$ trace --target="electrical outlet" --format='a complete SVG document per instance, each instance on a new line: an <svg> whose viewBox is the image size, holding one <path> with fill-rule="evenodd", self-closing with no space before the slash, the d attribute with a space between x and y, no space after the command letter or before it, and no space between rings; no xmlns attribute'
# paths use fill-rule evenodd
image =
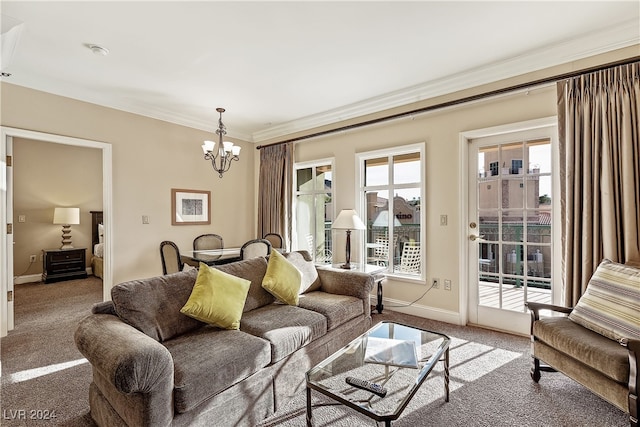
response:
<svg viewBox="0 0 640 427"><path fill-rule="evenodd" d="M30 261L31 263L36 262L36 255L30 255Z"/></svg>
<svg viewBox="0 0 640 427"><path fill-rule="evenodd" d="M432 288L437 289L439 288L439 279L435 278L432 281Z"/></svg>
<svg viewBox="0 0 640 427"><path fill-rule="evenodd" d="M447 279L445 279L444 282L444 289L448 291L452 290L451 289L451 280Z"/></svg>

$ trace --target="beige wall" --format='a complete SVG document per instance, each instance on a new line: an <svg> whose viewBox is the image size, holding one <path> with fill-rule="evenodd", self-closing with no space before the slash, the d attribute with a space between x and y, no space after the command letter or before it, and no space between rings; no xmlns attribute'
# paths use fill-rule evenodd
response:
<svg viewBox="0 0 640 427"><path fill-rule="evenodd" d="M425 144L426 170L423 179L426 186L426 201L422 204L426 217L426 270L427 284L434 277L452 280L452 290L434 289L417 304L454 312L458 311L459 284L464 278L459 277L460 227L458 211L465 202L459 192L460 159L459 146L459 133L466 131L556 115L555 86L530 92L477 103L355 130L296 145L296 162L331 157L335 158L335 173L334 180L336 212L343 208L352 206L356 196L356 171L355 154L372 150L417 143ZM426 285L388 279L385 285L385 297L403 301L413 301L425 292ZM448 226L439 226L439 217L443 214L448 215ZM338 238L335 246L338 250L343 246Z"/></svg>
<svg viewBox="0 0 640 427"><path fill-rule="evenodd" d="M113 216L111 225L113 234L113 283L162 274L158 244L163 240L174 240L180 248L190 249L194 237L202 233L216 232L222 235L227 246L235 246L255 237L254 166L256 152L252 144L229 138L243 147L240 161L234 163L230 171L221 179L214 173L210 164L204 160L200 146L203 140L211 138L211 133L16 86L4 82L0 85L1 109L1 125L6 126L109 143L113 151ZM171 188L210 190L212 197L212 222L210 226L191 225L187 226L171 226L170 201ZM150 224L142 225L142 215L150 216ZM53 168L49 179L54 183L58 178ZM212 121L215 126L216 114L212 112Z"/></svg>
<svg viewBox="0 0 640 427"><path fill-rule="evenodd" d="M226 246L234 246L254 237L257 206L259 156L253 145L236 140L243 148L242 159L220 180L203 159L199 145L210 133L2 83L2 125L107 142L113 145L113 183L114 283L161 273L158 245L161 240L173 240L181 247L188 248L196 235L213 231L224 235ZM335 157L335 210L352 207L356 196L354 154L382 148L417 143L425 144L426 166L425 176L426 198L422 208L426 210L426 278L452 279L452 291L433 290L417 304L448 313L458 313L460 289L467 278L458 276L461 243L459 213L466 203L459 191L460 162L459 141L460 132L556 115L555 86L543 88L482 101L303 141L296 145L296 162ZM638 45L622 50L480 87L376 114L365 118L369 119L512 85L637 55ZM212 226L170 226L170 188L187 188L213 191ZM413 301L425 291L425 285L389 280L385 286L385 296L400 301ZM448 215L448 226L439 226L440 214ZM150 215L151 225L141 224L141 215ZM316 130L325 130L337 125L329 125ZM344 245L336 238L336 248Z"/></svg>
<svg viewBox="0 0 640 427"><path fill-rule="evenodd" d="M62 226L52 224L54 207L80 207L80 224L71 226L71 234L74 247L87 249L86 257L88 266L90 261L92 233L90 210L102 210L102 157L101 150L24 139L13 138L14 244L14 275L24 276L42 274L41 250L61 247ZM29 255L36 255L36 263L30 266ZM24 215L25 222L18 221L20 215Z"/></svg>

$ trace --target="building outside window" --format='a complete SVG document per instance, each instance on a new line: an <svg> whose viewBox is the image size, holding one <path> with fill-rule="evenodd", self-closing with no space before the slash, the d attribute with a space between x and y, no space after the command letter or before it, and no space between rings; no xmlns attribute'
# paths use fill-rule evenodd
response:
<svg viewBox="0 0 640 427"><path fill-rule="evenodd" d="M333 180L332 176L333 166L332 160L324 160L311 163L299 163L294 166L295 192L293 249L298 250L308 250L316 263L325 263L330 264L332 260L332 244L331 227L334 217L334 209L332 201L332 188Z"/></svg>
<svg viewBox="0 0 640 427"><path fill-rule="evenodd" d="M421 203L424 198L424 153L422 144L401 147L358 154L361 209L359 213L367 227L365 235L366 263L386 266L388 273L419 279L424 278L424 244L423 231L424 216Z"/></svg>

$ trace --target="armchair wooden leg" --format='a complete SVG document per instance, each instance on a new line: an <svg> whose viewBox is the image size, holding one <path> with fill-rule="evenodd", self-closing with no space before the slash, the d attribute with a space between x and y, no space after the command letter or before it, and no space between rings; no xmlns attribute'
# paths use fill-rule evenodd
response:
<svg viewBox="0 0 640 427"><path fill-rule="evenodd" d="M532 355L532 365L530 375L534 382L538 383L540 379L541 375L540 370L540 361Z"/></svg>
<svg viewBox="0 0 640 427"><path fill-rule="evenodd" d="M638 411L638 396L636 396L630 393L629 396L629 406L630 426L633 427L639 427L638 416L639 416Z"/></svg>

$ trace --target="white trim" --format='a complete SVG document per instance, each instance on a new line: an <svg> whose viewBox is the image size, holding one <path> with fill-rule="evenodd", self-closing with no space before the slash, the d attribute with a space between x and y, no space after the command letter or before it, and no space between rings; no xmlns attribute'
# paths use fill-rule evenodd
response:
<svg viewBox="0 0 640 427"><path fill-rule="evenodd" d="M103 188L103 204L104 220L109 226L105 228L105 247L103 289L103 300L110 300L110 290L112 286L113 237L112 176L112 148L111 144L97 141L52 134L10 127L0 127L1 138L0 143L0 155L5 156L7 138L16 137L46 142L99 149L102 150ZM3 194L0 204L0 221L3 225L0 234L0 249L4 254L7 243L6 223L7 213L7 207L4 195L6 184L6 166L4 159L0 164L2 165L0 181ZM0 302L2 306L0 310L0 334L6 334L6 295L8 287L8 280L15 280L4 273L0 275ZM1 256L0 261L0 271L6 272L6 256Z"/></svg>
<svg viewBox="0 0 640 427"><path fill-rule="evenodd" d="M460 286L459 295L459 309L461 319L464 319L464 324L469 323L469 315L468 264L469 260L468 253L468 228L469 218L468 214L469 208L467 203L469 188L469 166L468 145L472 139L501 135L509 133L549 127L557 127L557 116L551 116L543 118L479 129L459 133L460 171L459 194L464 198L464 202L460 203L459 208L459 213L461 220L459 226L459 272L460 282L467 285ZM557 142L557 135L553 140ZM554 197L555 200L560 197ZM553 209L556 210L555 204Z"/></svg>
<svg viewBox="0 0 640 427"><path fill-rule="evenodd" d="M399 300L383 297L383 303L384 307L383 312L387 310L408 314L423 318L444 322L456 325L464 326L466 324L460 315L454 311L447 310L416 304L407 305L407 302ZM377 296L373 295L370 295L370 302L373 307L377 304ZM371 315L375 318L377 311L373 310Z"/></svg>

